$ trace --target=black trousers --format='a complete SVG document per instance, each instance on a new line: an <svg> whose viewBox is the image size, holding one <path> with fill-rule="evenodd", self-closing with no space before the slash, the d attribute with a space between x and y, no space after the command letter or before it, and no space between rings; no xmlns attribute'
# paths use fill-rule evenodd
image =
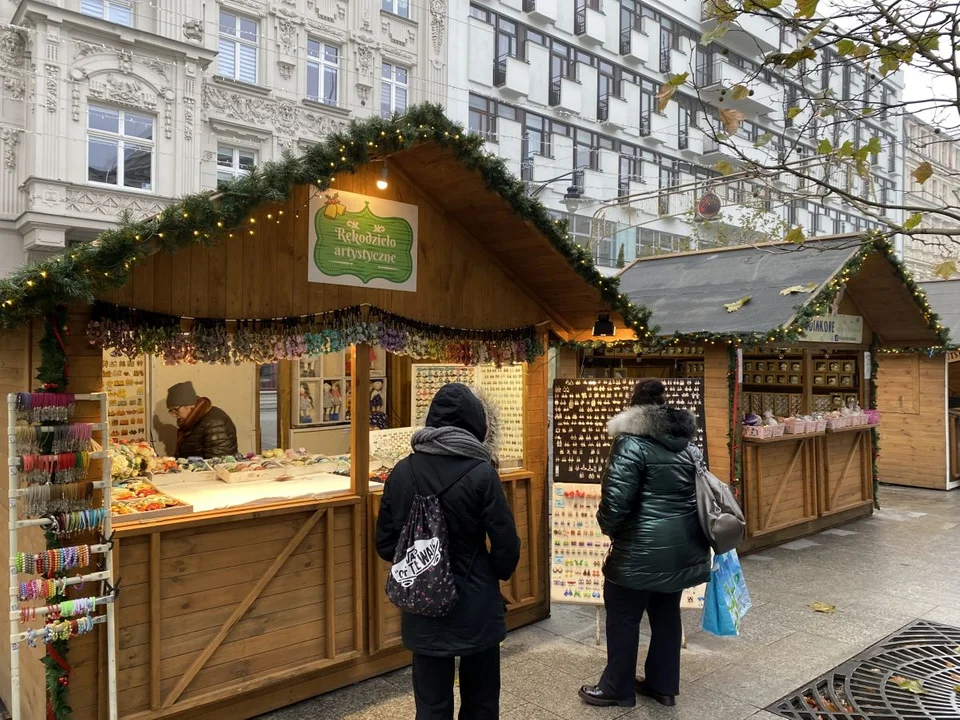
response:
<svg viewBox="0 0 960 720"><path fill-rule="evenodd" d="M644 677L649 688L659 694L674 696L679 695L680 659L682 632L680 609L681 593L659 593L630 589L606 581L604 587L604 602L606 611L607 665L600 682L600 690L606 695L620 700L633 699L635 695L635 677L639 648L640 625L644 612L648 612L652 633L652 637L645 663Z"/></svg>
<svg viewBox="0 0 960 720"><path fill-rule="evenodd" d="M461 657L459 669L461 704L458 720L499 720L500 678L500 646L496 646L478 654ZM453 720L454 714L455 657L436 657L413 654L413 682L416 705L416 720Z"/></svg>

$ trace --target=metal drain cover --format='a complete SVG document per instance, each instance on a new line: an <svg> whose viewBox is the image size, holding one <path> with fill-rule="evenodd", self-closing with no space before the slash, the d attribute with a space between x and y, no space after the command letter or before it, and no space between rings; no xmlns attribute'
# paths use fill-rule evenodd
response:
<svg viewBox="0 0 960 720"><path fill-rule="evenodd" d="M960 720L960 628L924 621L916 621L822 676L814 680L767 708L770 713L794 720Z"/></svg>

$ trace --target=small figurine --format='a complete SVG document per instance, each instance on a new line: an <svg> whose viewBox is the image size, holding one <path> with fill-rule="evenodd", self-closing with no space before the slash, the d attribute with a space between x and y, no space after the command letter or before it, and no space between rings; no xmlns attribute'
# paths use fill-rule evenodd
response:
<svg viewBox="0 0 960 720"><path fill-rule="evenodd" d="M315 408L312 396L306 383L301 383L299 397L299 408L300 423L305 424L309 424L314 422L313 415Z"/></svg>
<svg viewBox="0 0 960 720"><path fill-rule="evenodd" d="M330 416L330 420L339 422L343 400L339 382L335 382L332 384L331 395L332 401Z"/></svg>
<svg viewBox="0 0 960 720"><path fill-rule="evenodd" d="M330 421L330 414L332 410L333 402L332 387L330 383L325 381L323 384L323 396L322 400L323 414L323 421Z"/></svg>

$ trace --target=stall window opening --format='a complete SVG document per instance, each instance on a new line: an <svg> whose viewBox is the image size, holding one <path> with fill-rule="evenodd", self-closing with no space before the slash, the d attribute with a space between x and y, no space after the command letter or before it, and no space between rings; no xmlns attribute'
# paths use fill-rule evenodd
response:
<svg viewBox="0 0 960 720"><path fill-rule="evenodd" d="M154 118L145 115L99 106L92 105L88 107L87 167L87 178L88 182L144 191L153 191L154 131Z"/></svg>
<svg viewBox="0 0 960 720"><path fill-rule="evenodd" d="M259 28L258 21L236 14L220 11L218 71L221 76L246 83L256 84L258 80Z"/></svg>
<svg viewBox="0 0 960 720"><path fill-rule="evenodd" d="M133 27L133 3L122 0L81 0L81 14L106 20L113 23L129 27Z"/></svg>
<svg viewBox="0 0 960 720"><path fill-rule="evenodd" d="M337 45L326 43L310 38L307 44L307 97L312 100L332 106L338 106L338 96L340 49Z"/></svg>
<svg viewBox="0 0 960 720"><path fill-rule="evenodd" d="M382 66L381 77L381 115L386 118L396 113L403 113L407 110L408 88L408 68L384 62Z"/></svg>
<svg viewBox="0 0 960 720"><path fill-rule="evenodd" d="M256 164L256 151L222 144L218 144L217 151L217 180L219 184L237 179L251 172Z"/></svg>

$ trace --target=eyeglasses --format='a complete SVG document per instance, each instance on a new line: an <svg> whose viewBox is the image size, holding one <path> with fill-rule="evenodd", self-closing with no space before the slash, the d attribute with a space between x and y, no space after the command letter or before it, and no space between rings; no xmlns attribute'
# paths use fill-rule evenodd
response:
<svg viewBox="0 0 960 720"><path fill-rule="evenodd" d="M170 414L175 416L179 414L181 407L177 406L179 407L172 407L167 410Z"/></svg>

